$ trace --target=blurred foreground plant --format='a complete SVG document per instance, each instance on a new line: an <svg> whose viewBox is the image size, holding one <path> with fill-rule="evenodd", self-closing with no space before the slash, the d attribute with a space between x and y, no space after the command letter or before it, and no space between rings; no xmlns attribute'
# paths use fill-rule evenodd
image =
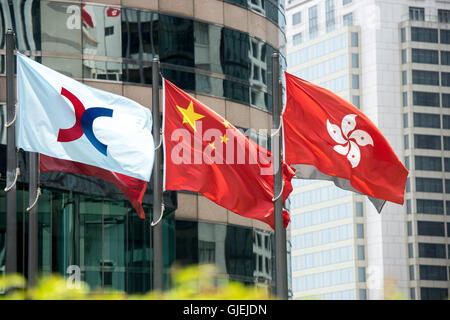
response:
<svg viewBox="0 0 450 320"><path fill-rule="evenodd" d="M162 292L152 291L145 294L139 294L129 295L121 291L92 289L85 283L81 282L79 287L69 286L66 279L59 275L44 276L40 278L34 288L26 288L26 281L22 275L11 275L4 277L0 277L0 292L6 292L4 295L0 294L0 299L9 299L18 300L22 299L41 300L85 300L89 299L106 300L110 299L117 300L131 299L136 300L170 300L193 299L228 300L243 300L250 299L254 300L269 299L271 298L266 289L252 286L246 286L238 282L230 281L226 277L219 274L214 266L210 265L201 265L184 268L174 268L172 271L173 286L169 290Z"/></svg>

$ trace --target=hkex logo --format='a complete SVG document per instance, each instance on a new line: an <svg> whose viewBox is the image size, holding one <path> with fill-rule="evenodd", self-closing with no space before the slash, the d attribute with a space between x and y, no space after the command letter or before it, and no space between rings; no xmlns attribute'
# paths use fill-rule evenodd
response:
<svg viewBox="0 0 450 320"><path fill-rule="evenodd" d="M69 91L63 87L61 90L61 95L67 98L72 104L74 108L76 120L74 126L68 129L60 129L58 135L57 142L69 142L77 140L84 134L90 142L98 151L107 156L107 146L98 140L95 136L93 130L93 123L96 118L101 117L112 117L113 113L112 109L98 107L86 109L79 99Z"/></svg>

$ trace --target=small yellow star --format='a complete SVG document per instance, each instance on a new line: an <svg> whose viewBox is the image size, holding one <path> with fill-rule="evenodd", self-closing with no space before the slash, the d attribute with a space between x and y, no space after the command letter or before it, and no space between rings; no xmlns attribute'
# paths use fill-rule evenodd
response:
<svg viewBox="0 0 450 320"><path fill-rule="evenodd" d="M225 143L226 144L229 139L227 138L225 134L221 137L222 144L223 143Z"/></svg>
<svg viewBox="0 0 450 320"><path fill-rule="evenodd" d="M224 123L225 128L229 128L230 126L229 122L225 120L224 119L223 125Z"/></svg>
<svg viewBox="0 0 450 320"><path fill-rule="evenodd" d="M210 145L209 146L214 150L216 149L216 147L213 142L208 144Z"/></svg>
<svg viewBox="0 0 450 320"><path fill-rule="evenodd" d="M176 107L177 107L180 112L183 116L183 124L187 123L192 127L195 132L196 130L195 121L204 118L204 115L199 114L194 112L194 108L192 100L187 109L182 108L177 105Z"/></svg>

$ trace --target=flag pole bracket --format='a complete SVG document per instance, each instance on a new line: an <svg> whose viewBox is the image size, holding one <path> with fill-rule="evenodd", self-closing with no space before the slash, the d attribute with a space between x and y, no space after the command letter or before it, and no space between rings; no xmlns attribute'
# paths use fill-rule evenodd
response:
<svg viewBox="0 0 450 320"><path fill-rule="evenodd" d="M20 169L18 166L16 169L16 172L14 180L10 186L5 187L4 191L7 192L8 192L16 185L18 177L20 174Z"/></svg>
<svg viewBox="0 0 450 320"><path fill-rule="evenodd" d="M284 180L283 178L282 183L282 185L281 190L278 196L272 199L272 202L276 202L282 195L284 190L284 184L285 186Z"/></svg>
<svg viewBox="0 0 450 320"><path fill-rule="evenodd" d="M160 223L162 219L164 211L165 210L164 203L162 203L161 208L161 213L159 219L155 222L152 221L151 223L151 227L154 227Z"/></svg>
<svg viewBox="0 0 450 320"><path fill-rule="evenodd" d="M271 134L271 136L272 138L276 136L280 133L280 129L281 130L283 125L282 116L280 116L280 122L279 126L274 133Z"/></svg>
<svg viewBox="0 0 450 320"><path fill-rule="evenodd" d="M4 124L5 128L9 128L10 127L16 122L17 118L17 105L15 105L15 109L14 118L10 121L12 122L6 123Z"/></svg>
<svg viewBox="0 0 450 320"><path fill-rule="evenodd" d="M163 134L161 129L161 131L159 145L153 150L156 151L161 147L163 139Z"/></svg>
<svg viewBox="0 0 450 320"><path fill-rule="evenodd" d="M39 188L37 188L36 196L34 202L25 210L28 212L32 210L36 205L41 194L41 189Z"/></svg>

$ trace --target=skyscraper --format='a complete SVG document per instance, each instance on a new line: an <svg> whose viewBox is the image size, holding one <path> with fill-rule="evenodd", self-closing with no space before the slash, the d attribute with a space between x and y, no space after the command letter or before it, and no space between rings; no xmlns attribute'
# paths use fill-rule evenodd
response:
<svg viewBox="0 0 450 320"><path fill-rule="evenodd" d="M448 215L450 208L448 197L450 190L450 146L449 103L450 45L450 3L430 0L416 4L406 1L310 0L286 0L288 70L295 75L320 85L340 95L362 110L380 129L410 171L404 206L387 203L380 215L363 196L343 192L327 182L300 181L291 200L293 209L291 230L292 252L292 277L294 297L317 296L336 299L383 299L391 287L397 287L406 299L441 299L448 297L450 256Z"/></svg>

